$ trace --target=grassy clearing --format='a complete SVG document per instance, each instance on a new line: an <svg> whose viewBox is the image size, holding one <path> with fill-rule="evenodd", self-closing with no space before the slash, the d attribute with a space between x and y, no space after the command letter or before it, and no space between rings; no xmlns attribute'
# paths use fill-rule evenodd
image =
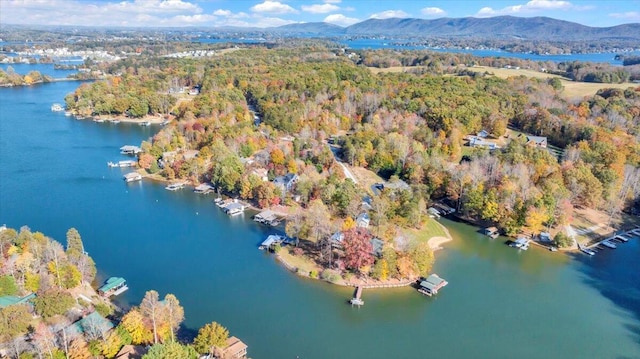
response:
<svg viewBox="0 0 640 359"><path fill-rule="evenodd" d="M473 67L465 67L465 69L471 71L479 73L487 73L501 78L505 78L517 76L524 76L542 79L559 78L564 86L563 94L570 99L581 99L586 96L593 96L599 90L607 88L612 88L625 89L629 87L638 87L638 84L630 83L614 84L598 83L576 82L558 75L540 72L528 69L514 69L498 68L482 66L475 66ZM417 69L424 68L424 66L408 67L398 67L380 68L368 67L374 74L382 73L397 73L410 71L412 69Z"/></svg>
<svg viewBox="0 0 640 359"><path fill-rule="evenodd" d="M448 237L442 226L435 220L431 218L428 218L420 229L405 229L404 232L411 238L416 240L420 242L426 242L430 239L434 237Z"/></svg>
<svg viewBox="0 0 640 359"><path fill-rule="evenodd" d="M306 256L296 256L289 252L293 248L283 247L279 252L280 259L291 267L298 269L298 272L306 273L308 275L312 270L319 274L321 271L321 267L317 266L315 262Z"/></svg>

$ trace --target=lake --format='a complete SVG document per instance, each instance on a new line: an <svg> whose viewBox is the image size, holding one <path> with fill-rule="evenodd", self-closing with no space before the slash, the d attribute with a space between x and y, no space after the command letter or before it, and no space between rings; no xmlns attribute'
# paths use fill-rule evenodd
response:
<svg viewBox="0 0 640 359"><path fill-rule="evenodd" d="M552 253L534 247L523 253L504 245L504 239L490 240L470 226L442 219L455 239L438 252L434 271L451 283L435 298L426 298L410 288L363 291L364 306L356 309L346 304L353 290L297 277L278 264L272 256L256 248L272 229L254 224L248 216L227 217L212 202L212 196L198 196L187 190L168 192L163 185L147 181L125 184L122 177L126 169L108 168L106 162L128 158L119 154L119 146L137 144L153 135L159 127L81 121L50 111L50 106L75 89L77 82L59 82L34 86L0 89L0 222L15 228L25 225L63 241L70 226L80 230L86 249L98 265L100 281L111 275L125 277L131 289L116 300L123 305L137 305L148 289L175 294L185 309L185 329L194 331L207 322L218 321L249 345L251 358L515 358L640 358L640 242L636 239L592 257Z"/></svg>

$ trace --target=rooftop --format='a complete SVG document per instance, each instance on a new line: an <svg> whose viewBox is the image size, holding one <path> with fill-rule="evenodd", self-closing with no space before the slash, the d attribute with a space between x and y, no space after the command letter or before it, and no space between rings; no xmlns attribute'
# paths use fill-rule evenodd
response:
<svg viewBox="0 0 640 359"><path fill-rule="evenodd" d="M34 298L37 294L33 293L23 297L13 296L4 296L0 297L0 308L8 307L8 306L25 303Z"/></svg>
<svg viewBox="0 0 640 359"><path fill-rule="evenodd" d="M124 278L118 277L110 277L105 283L101 288L100 286L99 291L106 292L107 292L124 284L125 284L126 280Z"/></svg>

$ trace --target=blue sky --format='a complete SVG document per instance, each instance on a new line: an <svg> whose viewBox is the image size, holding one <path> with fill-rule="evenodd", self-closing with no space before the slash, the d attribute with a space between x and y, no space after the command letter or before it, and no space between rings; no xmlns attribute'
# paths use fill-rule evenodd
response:
<svg viewBox="0 0 640 359"><path fill-rule="evenodd" d="M266 27L301 22L313 22L322 21L345 26L371 18L408 17L421 18L462 17L489 17L501 15L529 16L544 16L576 22L591 26L609 26L626 23L640 23L640 0L612 0L590 1L568 0L471 0L464 1L408 0L383 1L379 0L85 0L0 0L0 24L77 25L104 26L213 26L245 26Z"/></svg>

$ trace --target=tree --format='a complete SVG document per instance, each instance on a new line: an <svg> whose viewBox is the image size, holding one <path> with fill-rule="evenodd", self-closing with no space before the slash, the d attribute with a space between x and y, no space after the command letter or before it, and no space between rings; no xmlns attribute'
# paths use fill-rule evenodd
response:
<svg viewBox="0 0 640 359"><path fill-rule="evenodd" d="M34 299L33 298L34 308L37 314L40 315L46 319L50 318L56 315L61 315L66 313L75 303L73 296L67 292L56 288L52 288L40 294Z"/></svg>
<svg viewBox="0 0 640 359"><path fill-rule="evenodd" d="M180 344L180 343L171 341L166 343L159 344L155 344L150 348L149 352L142 357L144 359L195 359L199 356L195 349L191 346Z"/></svg>
<svg viewBox="0 0 640 359"><path fill-rule="evenodd" d="M0 309L0 342L4 342L9 341L18 336L20 336L26 333L30 323L32 316L29 311L29 308L27 304L20 304L9 306Z"/></svg>
<svg viewBox="0 0 640 359"><path fill-rule="evenodd" d="M15 295L18 293L18 287L13 276L9 275L2 275L4 276L0 276L0 296L4 296Z"/></svg>
<svg viewBox="0 0 640 359"><path fill-rule="evenodd" d="M69 347L68 358L71 359L88 359L92 357L87 344L81 336L80 336L73 339Z"/></svg>
<svg viewBox="0 0 640 359"><path fill-rule="evenodd" d="M567 235L564 232L560 231L555 235L554 240L556 244L559 248L564 248L569 247L573 244L573 240Z"/></svg>
<svg viewBox="0 0 640 359"><path fill-rule="evenodd" d="M174 331L177 329L184 319L184 310L176 296L172 294L167 294L164 299L164 304L165 308L164 313L166 317L165 321L168 325L171 333L171 340L174 341L175 337Z"/></svg>
<svg viewBox="0 0 640 359"><path fill-rule="evenodd" d="M162 305L159 301L159 296L157 291L151 290L152 291L147 291L140 305L141 314L150 320L152 324L153 331L153 335L154 343L158 343L158 327L160 323L161 317Z"/></svg>
<svg viewBox="0 0 640 359"><path fill-rule="evenodd" d="M209 353L214 353L215 348L221 348L226 346L229 333L227 329L216 322L212 322L199 329L198 334L194 340L194 346L197 352L202 354Z"/></svg>
<svg viewBox="0 0 640 359"><path fill-rule="evenodd" d="M371 236L367 229L361 228L355 228L344 232L343 244L345 255L345 264L347 268L360 271L363 267L372 265L374 262L374 257L372 253L373 250L371 242Z"/></svg>
<svg viewBox="0 0 640 359"><path fill-rule="evenodd" d="M67 243L66 248L66 252L69 258L79 258L84 252L84 248L82 240L80 235L78 231L74 228L70 228L66 234Z"/></svg>
<svg viewBox="0 0 640 359"><path fill-rule="evenodd" d="M413 262L417 271L419 275L423 276L427 276L431 269L434 262L434 257L433 252L427 242L420 242L412 247L409 251L408 255Z"/></svg>
<svg viewBox="0 0 640 359"><path fill-rule="evenodd" d="M56 337L54 333L48 325L43 322L39 322L35 328L32 336L34 345L36 349L40 355L44 354L48 354L49 358L53 356L53 350L55 349Z"/></svg>
<svg viewBox="0 0 640 359"><path fill-rule="evenodd" d="M136 345L149 343L153 338L153 334L151 330L145 326L144 320L143 316L139 310L134 308L129 311L123 318L120 325L126 330L129 334L131 338L131 342Z"/></svg>

